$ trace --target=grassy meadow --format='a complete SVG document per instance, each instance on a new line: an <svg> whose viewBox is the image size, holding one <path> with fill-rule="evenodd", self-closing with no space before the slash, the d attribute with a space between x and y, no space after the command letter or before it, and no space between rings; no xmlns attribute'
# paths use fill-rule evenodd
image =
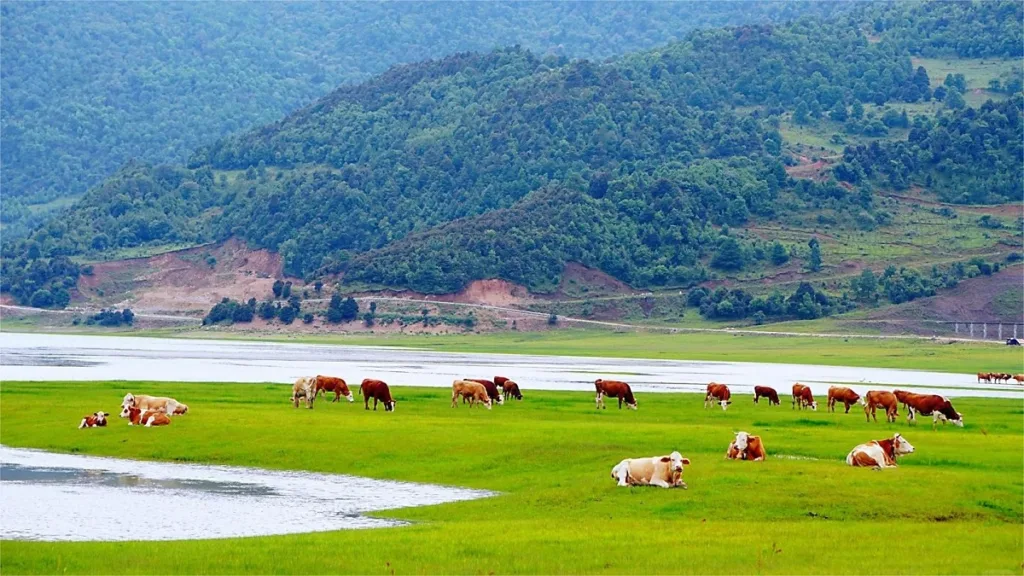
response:
<svg viewBox="0 0 1024 576"><path fill-rule="evenodd" d="M640 394L639 411L595 410L592 393L524 391L525 400L492 410L450 408L447 390L395 387L396 413L365 412L361 405L318 403L314 410L292 409L283 385L130 383L4 383L0 410L4 445L97 455L329 472L488 489L500 495L476 501L377 513L413 522L407 527L209 541L98 543L2 542L2 573L485 573L1021 573L1024 556L1024 416L1020 401L958 398L955 406L965 414L966 427L868 423L857 406L847 415L753 405L748 395L737 396L728 412L702 408L702 396L691 394ZM76 430L81 415L100 409L113 411L128 390L171 395L189 404L191 413L160 429L132 428L116 417L106 429ZM693 461L683 474L690 490L616 487L609 469L624 457L664 454L676 449ZM855 444L888 436L901 431L917 449L895 469L876 471L846 467L844 457ZM724 461L724 451L738 429L761 435L771 456L763 463Z"/></svg>

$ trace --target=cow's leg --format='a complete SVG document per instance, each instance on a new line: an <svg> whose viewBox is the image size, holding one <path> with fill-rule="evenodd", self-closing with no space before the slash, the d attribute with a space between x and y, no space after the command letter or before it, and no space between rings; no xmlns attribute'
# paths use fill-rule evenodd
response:
<svg viewBox="0 0 1024 576"><path fill-rule="evenodd" d="M624 396L620 395L618 397L618 407L621 411L623 402L623 397Z"/></svg>
<svg viewBox="0 0 1024 576"><path fill-rule="evenodd" d="M366 396L364 398L364 408L365 410L369 410L369 398L370 397Z"/></svg>
<svg viewBox="0 0 1024 576"><path fill-rule="evenodd" d="M297 396L293 396L292 399L293 404L295 408L298 408L299 404L298 398Z"/></svg>
<svg viewBox="0 0 1024 576"><path fill-rule="evenodd" d="M374 404L373 411L376 411L378 403L378 400L375 396L374 399Z"/></svg>
<svg viewBox="0 0 1024 576"><path fill-rule="evenodd" d="M86 427L87 419L85 418L83 418L78 428L81 429Z"/></svg>
<svg viewBox="0 0 1024 576"><path fill-rule="evenodd" d="M649 482L650 485L656 486L664 488L671 488L672 486L671 484L661 479L657 478L652 478Z"/></svg>
<svg viewBox="0 0 1024 576"><path fill-rule="evenodd" d="M844 401L845 409L845 413L848 414L851 406L852 405L848 402Z"/></svg>

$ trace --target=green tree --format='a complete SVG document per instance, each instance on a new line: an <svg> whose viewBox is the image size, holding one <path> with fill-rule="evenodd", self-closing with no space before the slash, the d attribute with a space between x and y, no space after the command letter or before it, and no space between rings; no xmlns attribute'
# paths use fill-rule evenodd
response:
<svg viewBox="0 0 1024 576"><path fill-rule="evenodd" d="M810 122L809 115L809 108L806 102L802 100L798 101L793 113L793 118L794 122L800 125L806 125Z"/></svg>
<svg viewBox="0 0 1024 576"><path fill-rule="evenodd" d="M822 264L822 259L820 245L816 237L812 237L808 243L810 253L807 266L807 269L812 272L820 271Z"/></svg>
<svg viewBox="0 0 1024 576"><path fill-rule="evenodd" d="M358 304L354 298L348 296L341 305L340 309L342 321L349 321L354 320L358 317L359 309Z"/></svg>
<svg viewBox="0 0 1024 576"><path fill-rule="evenodd" d="M742 269L745 264L745 258L741 246L735 238L729 237L725 237L719 243L718 249L711 263L712 266L719 269L733 271Z"/></svg>
<svg viewBox="0 0 1024 576"><path fill-rule="evenodd" d="M773 242L771 250L771 260L774 265L779 266L788 262L790 257L788 251L782 243L777 240Z"/></svg>

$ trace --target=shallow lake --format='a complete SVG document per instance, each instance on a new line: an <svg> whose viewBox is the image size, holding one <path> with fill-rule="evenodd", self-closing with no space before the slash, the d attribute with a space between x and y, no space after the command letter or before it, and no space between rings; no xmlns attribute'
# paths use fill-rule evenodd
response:
<svg viewBox="0 0 1024 576"><path fill-rule="evenodd" d="M402 522L365 516L374 511L445 503L491 496L490 492L423 484L383 481L351 476L262 470L253 468L149 462L53 453L0 446L0 539L59 541L94 541L207 539L395 526Z"/></svg>
<svg viewBox="0 0 1024 576"><path fill-rule="evenodd" d="M975 375L892 369L758 363L661 360L437 352L404 348L126 337L0 333L0 377L4 380L128 380L206 382L293 382L298 376L318 374L335 375L356 383L367 377L381 378L393 385L449 387L455 378L505 376L518 381L526 394L531 389L592 391L595 378L613 378L630 382L636 391L661 392L702 391L709 381L728 383L735 393L750 393L754 385L774 386L785 397L795 381L810 385L816 394L824 395L830 384L845 384L862 393L868 389L900 387L950 396L978 396L1024 398L1024 388L1016 384L977 384Z"/></svg>

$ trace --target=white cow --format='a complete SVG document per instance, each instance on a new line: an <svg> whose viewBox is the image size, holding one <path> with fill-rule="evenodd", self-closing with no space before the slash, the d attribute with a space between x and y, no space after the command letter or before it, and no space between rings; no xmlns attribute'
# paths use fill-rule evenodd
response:
<svg viewBox="0 0 1024 576"><path fill-rule="evenodd" d="M122 404L122 409L129 408L137 408L143 411L163 412L170 416L183 414L187 412L188 407L172 398L166 397L157 397L146 395L135 395L129 392L124 398Z"/></svg>
<svg viewBox="0 0 1024 576"><path fill-rule="evenodd" d="M619 486L640 485L651 485L666 488L678 487L687 488L686 484L682 480L683 466L690 464L690 460L681 456L679 452L674 451L670 455L644 458L628 459L623 460L611 470L611 477L617 481Z"/></svg>
<svg viewBox="0 0 1024 576"><path fill-rule="evenodd" d="M317 378L315 377L301 377L294 382L293 387L293 391L291 400L295 408L298 408L300 397L305 399L306 407L312 409L317 393L316 386Z"/></svg>

